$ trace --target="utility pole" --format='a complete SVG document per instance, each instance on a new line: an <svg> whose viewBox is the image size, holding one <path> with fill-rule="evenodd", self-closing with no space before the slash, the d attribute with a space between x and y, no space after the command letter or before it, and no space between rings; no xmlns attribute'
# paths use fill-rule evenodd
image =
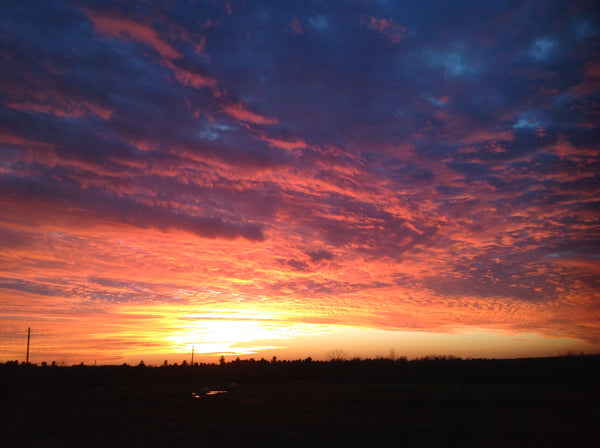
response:
<svg viewBox="0 0 600 448"><path fill-rule="evenodd" d="M28 327L27 347L26 358L26 363L28 366L29 362L29 357L30 339L30 327Z"/></svg>
<svg viewBox="0 0 600 448"><path fill-rule="evenodd" d="M29 357L30 337L30 327L28 327L27 346L26 358L25 373L25 379L24 390L25 394L28 394L28 386L29 366Z"/></svg>
<svg viewBox="0 0 600 448"><path fill-rule="evenodd" d="M190 379L189 388L189 393L194 393L194 381L193 368L194 364L193 362L194 354L194 350L195 346L193 344L192 347L191 360L190 371L188 375Z"/></svg>

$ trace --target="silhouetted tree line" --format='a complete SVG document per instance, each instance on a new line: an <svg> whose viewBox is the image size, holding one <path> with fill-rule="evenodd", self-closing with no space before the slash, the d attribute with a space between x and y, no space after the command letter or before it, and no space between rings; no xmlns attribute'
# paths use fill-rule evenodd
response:
<svg viewBox="0 0 600 448"><path fill-rule="evenodd" d="M541 383L554 383L597 384L600 377L600 355L584 355L549 358L535 358L502 360L494 359L462 359L454 357L426 357L409 361L404 358L395 360L383 359L315 361L310 358L299 360L238 359L227 361L222 357L219 364L196 363L192 366L185 362L178 365L166 362L158 367L151 367L142 362L135 366L124 364L117 366L92 366L81 364L67 367L44 363L40 365L11 361L0 364L1 398L20 393L25 377L31 392L42 391L72 394L102 391L122 387L135 387L142 386L167 388L188 385L190 389L209 384L225 384L232 381L239 383L265 383L281 381L308 381L374 383L506 383L534 384Z"/></svg>

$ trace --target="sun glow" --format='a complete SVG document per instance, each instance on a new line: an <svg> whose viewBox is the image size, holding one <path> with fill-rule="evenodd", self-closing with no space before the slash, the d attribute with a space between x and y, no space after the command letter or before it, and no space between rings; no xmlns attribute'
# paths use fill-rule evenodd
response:
<svg viewBox="0 0 600 448"><path fill-rule="evenodd" d="M237 355L250 354L259 351L286 348L276 342L301 336L320 334L329 331L322 326L302 323L294 323L286 316L254 312L222 312L195 314L189 314L177 317L176 329L164 339L170 350L179 353L187 353L194 347L195 352L201 355Z"/></svg>

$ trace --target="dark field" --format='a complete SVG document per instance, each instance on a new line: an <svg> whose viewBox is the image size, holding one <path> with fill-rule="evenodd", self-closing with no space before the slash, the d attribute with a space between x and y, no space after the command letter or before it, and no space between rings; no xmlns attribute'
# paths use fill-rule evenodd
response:
<svg viewBox="0 0 600 448"><path fill-rule="evenodd" d="M23 386L24 365L0 365L4 387L2 391L0 446L113 446L157 447L163 446L364 446L581 447L600 446L597 431L599 357L575 357L550 360L468 361L393 362L384 360L329 363L305 362L245 362L216 366L143 368L139 367L29 367L27 391ZM224 389L227 381L239 379L238 386L227 393L193 398L191 393L207 386L211 389ZM445 375L456 380L462 371L468 382L440 381ZM476 371L479 378L472 378L468 371Z"/></svg>

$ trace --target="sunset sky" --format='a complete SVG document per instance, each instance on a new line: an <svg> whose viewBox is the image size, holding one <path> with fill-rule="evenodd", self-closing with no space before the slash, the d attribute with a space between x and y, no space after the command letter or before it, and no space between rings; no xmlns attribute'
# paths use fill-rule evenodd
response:
<svg viewBox="0 0 600 448"><path fill-rule="evenodd" d="M0 362L25 359L27 328L31 327L31 361L73 363L182 362L193 348L199 361L246 357L327 359L329 350L343 350L351 357L449 355L468 357L518 357L600 352L600 23L592 1L192 1L75 1L4 1L0 17Z"/></svg>

